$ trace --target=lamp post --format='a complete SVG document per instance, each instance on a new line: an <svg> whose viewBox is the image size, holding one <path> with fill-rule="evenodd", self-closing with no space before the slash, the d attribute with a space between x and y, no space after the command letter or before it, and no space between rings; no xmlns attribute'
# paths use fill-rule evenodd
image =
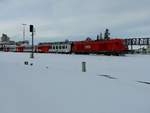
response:
<svg viewBox="0 0 150 113"><path fill-rule="evenodd" d="M25 26L28 24L22 24L23 26L23 41L25 41Z"/></svg>

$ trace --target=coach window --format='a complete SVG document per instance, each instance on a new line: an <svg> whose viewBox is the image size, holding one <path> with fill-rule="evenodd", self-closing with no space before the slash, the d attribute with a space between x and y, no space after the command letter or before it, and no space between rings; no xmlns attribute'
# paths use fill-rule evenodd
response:
<svg viewBox="0 0 150 113"><path fill-rule="evenodd" d="M65 49L65 46L61 47L64 49Z"/></svg>
<svg viewBox="0 0 150 113"><path fill-rule="evenodd" d="M53 49L55 49L55 46L53 46Z"/></svg>
<svg viewBox="0 0 150 113"><path fill-rule="evenodd" d="M58 49L58 46L56 46L56 49Z"/></svg>
<svg viewBox="0 0 150 113"><path fill-rule="evenodd" d="M59 46L59 49L61 49L61 46Z"/></svg>

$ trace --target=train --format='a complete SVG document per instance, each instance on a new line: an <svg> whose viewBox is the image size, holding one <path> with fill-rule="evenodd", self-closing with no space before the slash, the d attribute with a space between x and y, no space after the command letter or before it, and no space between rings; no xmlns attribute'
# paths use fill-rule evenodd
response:
<svg viewBox="0 0 150 113"><path fill-rule="evenodd" d="M119 38L106 40L92 40L88 38L88 39L81 41L70 41L58 42L54 42L40 43L32 48L32 46L30 45L5 45L2 50L6 52L31 52L32 50L37 53L53 53L70 54L97 54L114 55L120 55L125 54L128 50L128 48L126 44L124 39Z"/></svg>

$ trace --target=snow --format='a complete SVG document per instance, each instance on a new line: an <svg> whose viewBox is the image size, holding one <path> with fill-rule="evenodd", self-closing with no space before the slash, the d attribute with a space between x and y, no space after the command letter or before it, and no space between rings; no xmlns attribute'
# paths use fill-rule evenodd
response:
<svg viewBox="0 0 150 113"><path fill-rule="evenodd" d="M150 84L148 84L150 81L150 69L149 71L150 63L150 55L129 55L123 56L81 55L72 55L50 54L35 54L35 59L29 59L30 53L9 53L0 52L0 113L150 113ZM87 72L82 72L81 64L84 60L87 65ZM27 60L30 64L26 65L23 63ZM139 81L148 82L147 84L138 82ZM34 65L29 65L32 63Z"/></svg>

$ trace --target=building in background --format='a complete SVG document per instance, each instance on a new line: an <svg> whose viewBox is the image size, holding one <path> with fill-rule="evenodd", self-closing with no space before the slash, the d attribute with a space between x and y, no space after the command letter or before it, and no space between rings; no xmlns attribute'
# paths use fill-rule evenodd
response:
<svg viewBox="0 0 150 113"><path fill-rule="evenodd" d="M1 37L0 38L0 45L15 45L16 42L9 39L11 38L7 36L8 35L3 33Z"/></svg>

